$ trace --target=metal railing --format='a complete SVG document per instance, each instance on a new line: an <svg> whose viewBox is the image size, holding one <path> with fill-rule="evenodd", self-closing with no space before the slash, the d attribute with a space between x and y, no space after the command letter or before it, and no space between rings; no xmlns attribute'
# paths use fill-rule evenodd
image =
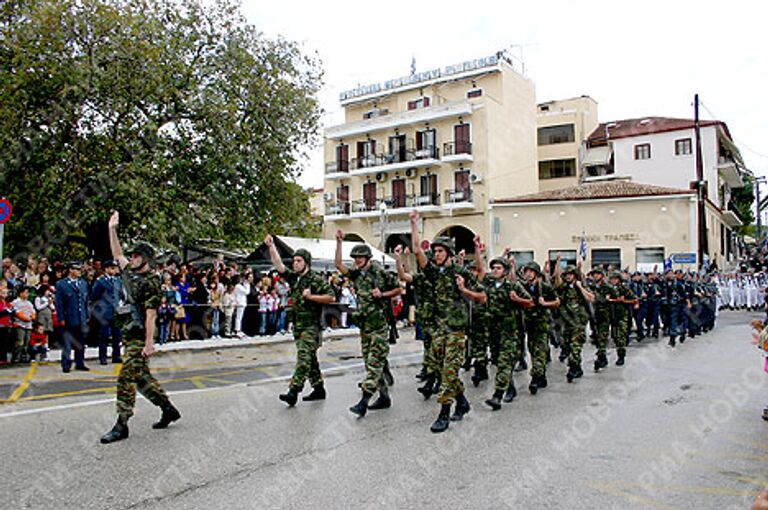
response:
<svg viewBox="0 0 768 510"><path fill-rule="evenodd" d="M444 143L443 150L444 156L450 156L464 154L472 155L472 144L471 142L459 140L460 141L448 142Z"/></svg>
<svg viewBox="0 0 768 510"><path fill-rule="evenodd" d="M447 204L465 203L473 201L473 191L470 187L465 189L451 189L445 190L445 198L444 203Z"/></svg>
<svg viewBox="0 0 768 510"><path fill-rule="evenodd" d="M350 214L350 202L346 201L335 201L327 204L326 209L326 213L330 215L346 215Z"/></svg>
<svg viewBox="0 0 768 510"><path fill-rule="evenodd" d="M411 148L404 151L399 151L396 153L382 153L370 155L362 158L354 158L350 160L349 165L352 169L362 169L399 163L429 159L439 159L439 148L435 146L431 146L420 149L415 149Z"/></svg>
<svg viewBox="0 0 768 510"><path fill-rule="evenodd" d="M346 160L337 160L335 161L326 162L326 173L349 172L350 162Z"/></svg>
<svg viewBox="0 0 768 510"><path fill-rule="evenodd" d="M382 197L367 200L363 198L352 200L348 202L334 202L327 206L326 214L333 215L345 215L377 211L381 211L381 203L385 204L388 211L400 209L408 209L429 206L439 206L441 202L441 198L439 193L432 193L423 195L412 195L414 194ZM446 190L446 204L449 198L454 202L462 202L471 201L471 191L468 200L458 196L449 197L448 192L453 190Z"/></svg>

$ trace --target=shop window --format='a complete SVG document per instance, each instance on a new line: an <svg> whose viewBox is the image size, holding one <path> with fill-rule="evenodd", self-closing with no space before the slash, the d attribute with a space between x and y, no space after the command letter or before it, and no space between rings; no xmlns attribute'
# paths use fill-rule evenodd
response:
<svg viewBox="0 0 768 510"><path fill-rule="evenodd" d="M621 249L593 249L591 252L591 264L593 268L599 266L604 267L611 266L612 269L617 270L621 269Z"/></svg>
<svg viewBox="0 0 768 510"><path fill-rule="evenodd" d="M534 251L510 251L510 255L515 257L515 263L517 268L519 268L526 263L534 261Z"/></svg>
<svg viewBox="0 0 768 510"><path fill-rule="evenodd" d="M659 272L663 271L665 255L664 247L646 247L644 248L636 248L636 270L643 272L652 272L655 266L657 271Z"/></svg>
<svg viewBox="0 0 768 510"><path fill-rule="evenodd" d="M569 265L577 265L577 250L550 250L549 253L550 269L550 273L554 273L554 264L557 258L559 252L561 256L560 263L561 268L563 269Z"/></svg>

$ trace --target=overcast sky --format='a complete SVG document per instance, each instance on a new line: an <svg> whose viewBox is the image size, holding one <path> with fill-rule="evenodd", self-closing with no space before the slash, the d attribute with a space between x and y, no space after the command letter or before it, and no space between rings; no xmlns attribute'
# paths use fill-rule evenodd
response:
<svg viewBox="0 0 768 510"><path fill-rule="evenodd" d="M768 5L760 1L699 2L673 0L636 2L551 0L544 2L463 1L421 2L394 0L386 2L282 0L278 1L242 0L246 17L270 38L279 35L301 43L306 52L317 52L324 64L326 84L319 98L326 113L325 126L342 122L339 91L406 75L410 72L411 57L415 57L418 72L490 55L505 47L525 63L525 74L536 83L537 102L588 94L598 102L600 122L646 116L693 117L693 93L699 93L703 105L701 118L726 121L748 167L760 175L768 175L768 129L766 99L768 88ZM323 155L317 149L299 181L304 186L323 187Z"/></svg>

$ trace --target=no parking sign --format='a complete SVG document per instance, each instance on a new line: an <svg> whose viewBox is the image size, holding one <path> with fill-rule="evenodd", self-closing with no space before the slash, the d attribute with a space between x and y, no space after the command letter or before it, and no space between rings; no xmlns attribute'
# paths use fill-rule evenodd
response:
<svg viewBox="0 0 768 510"><path fill-rule="evenodd" d="M3 256L3 246L4 228L4 224L8 222L12 215L12 206L9 200L5 198L0 198L0 261Z"/></svg>

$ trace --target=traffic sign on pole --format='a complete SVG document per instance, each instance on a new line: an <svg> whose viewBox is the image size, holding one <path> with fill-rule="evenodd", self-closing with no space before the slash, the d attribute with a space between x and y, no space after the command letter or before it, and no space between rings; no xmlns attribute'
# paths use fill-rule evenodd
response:
<svg viewBox="0 0 768 510"><path fill-rule="evenodd" d="M12 210L13 212L12 206L9 200L5 198L0 198L0 224L4 224L8 222L12 215Z"/></svg>

